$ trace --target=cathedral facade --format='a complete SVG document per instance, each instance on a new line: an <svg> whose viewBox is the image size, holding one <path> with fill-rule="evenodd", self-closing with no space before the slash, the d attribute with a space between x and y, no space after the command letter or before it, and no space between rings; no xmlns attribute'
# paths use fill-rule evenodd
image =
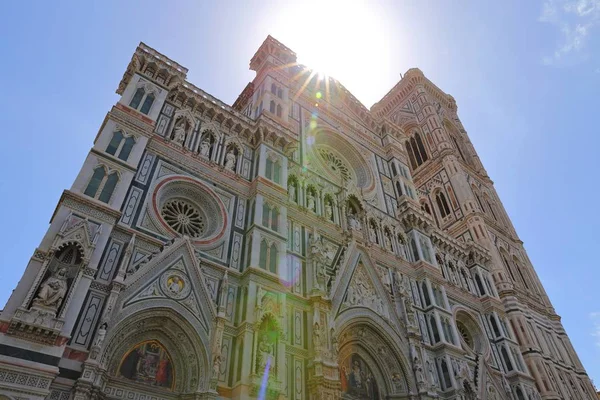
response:
<svg viewBox="0 0 600 400"><path fill-rule="evenodd" d="M186 80L187 68L142 43L138 46L116 91L120 98L105 117L84 164L71 188L63 192L46 233L0 315L0 399L161 399L277 399L281 400L394 399L595 399L595 391L460 120L455 100L428 80L419 69L412 69L377 103L368 109L337 81L319 76L296 62L296 54L269 35L249 63L256 74L231 107Z"/></svg>

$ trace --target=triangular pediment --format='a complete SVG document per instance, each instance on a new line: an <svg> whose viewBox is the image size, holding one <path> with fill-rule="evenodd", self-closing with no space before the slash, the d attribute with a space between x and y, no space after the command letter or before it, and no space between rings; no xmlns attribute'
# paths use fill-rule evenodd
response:
<svg viewBox="0 0 600 400"><path fill-rule="evenodd" d="M400 328L400 321L397 314L394 303L390 297L389 292L379 277L376 271L377 266L373 264L367 255L359 249L349 247L352 253L348 256L346 264L341 272L343 279L338 282L332 299L332 304L337 316L349 309L355 308L369 309L393 326Z"/></svg>
<svg viewBox="0 0 600 400"><path fill-rule="evenodd" d="M180 238L150 260L146 266L127 277L125 281L126 289L121 293L122 305L123 309L142 306L142 302L147 303L148 307L162 306L175 308L182 307L180 311L196 318L207 332L216 315L216 311L208 291L192 246L188 238Z"/></svg>

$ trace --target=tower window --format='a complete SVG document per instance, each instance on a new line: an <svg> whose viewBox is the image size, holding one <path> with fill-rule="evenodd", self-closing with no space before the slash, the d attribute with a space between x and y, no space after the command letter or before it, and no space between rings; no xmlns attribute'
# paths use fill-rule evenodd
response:
<svg viewBox="0 0 600 400"><path fill-rule="evenodd" d="M273 83L271 86L271 93L275 95L277 91L277 86Z"/></svg>
<svg viewBox="0 0 600 400"><path fill-rule="evenodd" d="M441 217L444 218L448 215L450 214L450 209L445 195L440 191L435 196L436 203Z"/></svg>
<svg viewBox="0 0 600 400"><path fill-rule="evenodd" d="M130 107L137 110L139 109L141 103L141 108L139 111L144 114L148 114L154 102L155 98L154 93L150 92L146 93L146 89L142 86L137 89L129 104L129 108Z"/></svg>
<svg viewBox="0 0 600 400"><path fill-rule="evenodd" d="M94 198L105 176L106 172L104 167L100 166L95 169L92 177L89 182L84 194Z"/></svg>
<svg viewBox="0 0 600 400"><path fill-rule="evenodd" d="M501 353L503 360L508 372L513 370L513 366L508 353L505 346L502 346L501 349Z"/></svg>
<svg viewBox="0 0 600 400"><path fill-rule="evenodd" d="M121 131L114 132L113 136L105 152L113 156L118 154L118 158L126 162L135 143L135 139L132 137L128 137L123 141L124 137Z"/></svg>
<svg viewBox="0 0 600 400"><path fill-rule="evenodd" d="M274 101L270 101L269 110L272 114L275 114L276 110L275 102Z"/></svg>
<svg viewBox="0 0 600 400"><path fill-rule="evenodd" d="M115 171L107 175L106 170L104 166L98 166L95 170L84 192L84 194L94 198L98 195L98 199L103 202L108 203L111 198L119 178L117 172Z"/></svg>
<svg viewBox="0 0 600 400"><path fill-rule="evenodd" d="M281 88L278 88L277 93L277 98L278 96L281 100L283 97L283 93Z"/></svg>
<svg viewBox="0 0 600 400"><path fill-rule="evenodd" d="M277 273L278 256L278 252L277 247L274 243L269 246L265 240L262 240L260 248L259 267L263 269L273 273Z"/></svg>
<svg viewBox="0 0 600 400"><path fill-rule="evenodd" d="M151 93L146 96L146 97L142 106L140 110L142 113L147 115L148 114L153 103L155 98L154 99L154 95Z"/></svg>
<svg viewBox="0 0 600 400"><path fill-rule="evenodd" d="M118 176L116 172L112 172L108 177L106 181L98 199L104 203L108 203L109 202L118 181Z"/></svg>
<svg viewBox="0 0 600 400"><path fill-rule="evenodd" d="M412 169L414 170L424 163L428 158L423 141L419 133L417 132L405 143L406 150L409 156L410 161Z"/></svg>
<svg viewBox="0 0 600 400"><path fill-rule="evenodd" d="M282 117L282 109L281 105L278 104L276 108L276 113L277 117Z"/></svg>
<svg viewBox="0 0 600 400"><path fill-rule="evenodd" d="M115 155L117 150L119 147L122 141L123 137L122 131L118 131L114 133L112 138L106 150L107 154Z"/></svg>
<svg viewBox="0 0 600 400"><path fill-rule="evenodd" d="M138 108L141 101L145 94L145 90L142 86L136 90L136 91L129 105L132 108L136 109Z"/></svg>

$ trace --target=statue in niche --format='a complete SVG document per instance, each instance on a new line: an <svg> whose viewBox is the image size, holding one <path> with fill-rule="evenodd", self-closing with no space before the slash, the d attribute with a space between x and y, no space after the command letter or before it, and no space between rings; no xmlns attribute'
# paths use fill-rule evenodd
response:
<svg viewBox="0 0 600 400"><path fill-rule="evenodd" d="M185 120L182 119L180 123L175 127L173 141L178 144L182 146L184 145L186 137L186 124Z"/></svg>
<svg viewBox="0 0 600 400"><path fill-rule="evenodd" d="M233 148L230 148L227 153L225 157L225 168L230 171L235 172L237 157L235 153Z"/></svg>
<svg viewBox="0 0 600 400"><path fill-rule="evenodd" d="M55 311L60 307L66 294L68 288L67 279L67 268L60 268L49 276L41 285L37 295L33 302L33 305L51 309Z"/></svg>
<svg viewBox="0 0 600 400"><path fill-rule="evenodd" d="M257 372L260 374L268 370L270 370L274 363L273 357L274 355L274 345L269 338L269 337L266 333L261 336L258 344L259 360L258 365L259 369Z"/></svg>
<svg viewBox="0 0 600 400"><path fill-rule="evenodd" d="M410 349L411 358L413 362L413 369L415 373L417 384L419 391L426 390L425 385L426 382L421 361L414 345L411 344Z"/></svg>
<svg viewBox="0 0 600 400"><path fill-rule="evenodd" d="M373 243L378 243L377 236L377 234L373 223L368 223L369 238L372 244Z"/></svg>
<svg viewBox="0 0 600 400"><path fill-rule="evenodd" d="M329 221L333 221L333 209L331 204L328 200L325 204L325 215L327 220Z"/></svg>
<svg viewBox="0 0 600 400"><path fill-rule="evenodd" d="M321 331L318 322L315 322L313 328L313 346L315 351L317 351L321 346Z"/></svg>
<svg viewBox="0 0 600 400"><path fill-rule="evenodd" d="M107 332L107 328L108 324L105 322L100 325L100 326L97 332L97 335L95 340L93 346L97 347L101 346L105 338Z"/></svg>
<svg viewBox="0 0 600 400"><path fill-rule="evenodd" d="M307 196L307 206L311 211L315 212L315 198L312 191L308 191Z"/></svg>
<svg viewBox="0 0 600 400"><path fill-rule="evenodd" d="M222 361L221 354L219 353L217 353L214 358L213 363L213 377L217 379L220 374L220 368Z"/></svg>
<svg viewBox="0 0 600 400"><path fill-rule="evenodd" d="M210 144L207 139L206 139L202 141L200 147L200 154L207 157L209 156L210 146Z"/></svg>
<svg viewBox="0 0 600 400"><path fill-rule="evenodd" d="M391 239L389 232L389 231L386 230L384 234L384 244L386 249L390 251L394 251L393 250Z"/></svg>
<svg viewBox="0 0 600 400"><path fill-rule="evenodd" d="M327 261L326 252L326 248L322 238L316 233L314 233L311 238L310 243L310 248L312 261L314 269L315 285L318 289L324 290L326 286L327 275L326 271Z"/></svg>
<svg viewBox="0 0 600 400"><path fill-rule="evenodd" d="M434 370L433 365L430 361L426 361L426 366L429 377L431 388L434 389L437 387L437 381L436 374Z"/></svg>
<svg viewBox="0 0 600 400"><path fill-rule="evenodd" d="M296 202L296 188L294 184L293 183L289 185L288 186L289 201Z"/></svg>

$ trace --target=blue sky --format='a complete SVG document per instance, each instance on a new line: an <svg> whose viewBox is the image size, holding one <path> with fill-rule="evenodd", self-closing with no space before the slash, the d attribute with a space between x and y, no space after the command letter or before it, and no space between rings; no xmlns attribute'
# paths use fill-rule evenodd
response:
<svg viewBox="0 0 600 400"><path fill-rule="evenodd" d="M526 249L589 374L600 384L600 315L598 258L600 217L595 210L599 193L596 172L599 168L597 122L600 82L600 0L470 2L394 1L357 4L347 1L344 10L357 6L360 12L351 15L316 3L300 14L292 3L262 1L238 2L119 2L11 2L4 5L0 25L0 83L0 121L3 143L0 147L0 205L4 212L0 239L7 249L0 253L0 305L4 304L47 228L47 224L63 189L70 187L108 110L117 100L115 90L137 44L142 41L189 68L188 80L231 105L253 75L248 69L249 60L268 33L298 53L299 62L319 61L319 55L333 52L348 68L335 64L332 73L368 107L387 92L407 69L417 66L442 89L456 98L462 121L492 179Z"/></svg>

